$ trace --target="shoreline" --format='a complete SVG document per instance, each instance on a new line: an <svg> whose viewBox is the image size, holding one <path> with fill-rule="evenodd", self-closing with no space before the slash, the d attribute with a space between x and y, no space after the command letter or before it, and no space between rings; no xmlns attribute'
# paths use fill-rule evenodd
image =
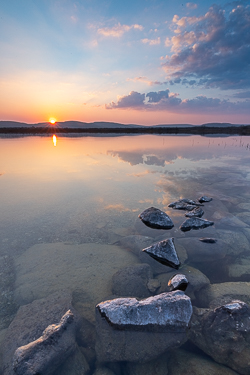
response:
<svg viewBox="0 0 250 375"><path fill-rule="evenodd" d="M92 128L55 127L41 126L43 127L28 126L22 127L0 127L0 134L25 134L29 135L52 134L87 134L142 134L176 134L205 135L212 134L245 135L250 135L250 125L233 125L225 127L218 125L214 126L205 125L189 126L156 126L126 127L104 127L100 128L98 127Z"/></svg>

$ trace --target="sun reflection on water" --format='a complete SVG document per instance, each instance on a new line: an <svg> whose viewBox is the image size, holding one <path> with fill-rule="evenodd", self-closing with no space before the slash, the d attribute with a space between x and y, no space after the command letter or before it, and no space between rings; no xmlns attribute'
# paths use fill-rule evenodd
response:
<svg viewBox="0 0 250 375"><path fill-rule="evenodd" d="M53 135L52 140L55 147L57 144L57 139L56 135Z"/></svg>

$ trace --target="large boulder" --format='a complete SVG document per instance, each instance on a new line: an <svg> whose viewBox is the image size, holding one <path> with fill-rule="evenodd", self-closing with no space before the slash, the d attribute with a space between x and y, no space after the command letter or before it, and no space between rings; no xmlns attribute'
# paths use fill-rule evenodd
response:
<svg viewBox="0 0 250 375"><path fill-rule="evenodd" d="M149 297L151 294L147 286L150 279L152 279L152 272L150 266L147 264L141 264L122 268L113 275L112 280L112 293L115 295L120 296L144 298Z"/></svg>
<svg viewBox="0 0 250 375"><path fill-rule="evenodd" d="M73 311L76 319L76 314L71 303L71 294L66 291L60 290L62 291L57 292L46 298L34 301L30 304L25 305L20 307L14 319L8 328L5 335L3 349L3 371L4 375L13 375L12 360L15 350L19 347L26 345L42 336L43 331L51 324L60 321L61 317L69 310Z"/></svg>
<svg viewBox="0 0 250 375"><path fill-rule="evenodd" d="M242 375L250 375L250 369L250 306L241 301L236 300L214 309L198 309L194 308L194 314L192 320L190 334L190 340L202 350L217 362L228 366Z"/></svg>
<svg viewBox="0 0 250 375"><path fill-rule="evenodd" d="M204 356L201 356L187 351L185 350L179 349L175 351L172 351L168 362L168 375L229 375L237 375L238 373L225 366L221 365L210 359Z"/></svg>
<svg viewBox="0 0 250 375"><path fill-rule="evenodd" d="M99 362L134 361L145 362L155 358L168 349L178 347L187 340L187 333L192 313L192 307L190 299L181 291L173 291L175 292L165 293L139 301L134 298L120 298L99 303L96 307L96 323L97 339L96 348L97 358Z"/></svg>
<svg viewBox="0 0 250 375"><path fill-rule="evenodd" d="M45 329L42 336L26 345L19 347L15 352L13 358L13 366L15 374L20 375L32 375L36 374L43 375L51 375L61 363L76 350L75 335L74 315L69 309L63 316L58 324L52 324Z"/></svg>

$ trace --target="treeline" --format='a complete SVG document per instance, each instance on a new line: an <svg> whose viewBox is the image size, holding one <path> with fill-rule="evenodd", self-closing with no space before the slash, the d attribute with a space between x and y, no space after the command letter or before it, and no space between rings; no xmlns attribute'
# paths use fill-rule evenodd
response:
<svg viewBox="0 0 250 375"><path fill-rule="evenodd" d="M64 128L56 127L6 127L0 128L0 134L26 134L30 135L43 134L73 134L77 133L79 134L83 133L94 134L191 134L195 135L218 134L225 134L250 135L250 125L242 125L238 126L221 127L217 126L215 127L203 126L181 127L172 127L174 126L166 127L145 127L137 128L133 127L121 128L72 128L62 127Z"/></svg>

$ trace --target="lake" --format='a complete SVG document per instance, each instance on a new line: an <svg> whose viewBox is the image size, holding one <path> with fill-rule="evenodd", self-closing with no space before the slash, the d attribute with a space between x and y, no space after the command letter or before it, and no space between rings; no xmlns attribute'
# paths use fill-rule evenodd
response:
<svg viewBox="0 0 250 375"><path fill-rule="evenodd" d="M2 350L2 366L5 375L11 373L7 351L13 356L14 349L38 338L47 325L58 323L42 317L51 306L59 306L57 312L53 310L52 317L58 316L68 302L81 318L77 334L78 356L69 357L55 374L108 374L112 375L161 374L182 374L189 363L195 364L196 372L186 372L200 374L199 369L207 369L212 374L250 374L250 365L238 366L236 361L218 360L211 350L206 348L199 338L193 336L170 355L161 353L145 365L140 363L140 348L138 348L138 361L131 362L124 360L99 364L96 360L95 347L95 307L99 302L119 297L133 297L144 298L169 291L168 280L176 273L184 273L191 278L186 292L195 308L212 310L235 299L250 303L250 149L250 136L210 136L161 136L141 135L137 136L103 137L42 137L0 138L0 188L1 194L0 213L0 284L1 290L0 313L0 339ZM204 229L183 232L179 228L185 219L185 211L167 207L172 202L184 197L195 200L204 195L214 198L211 202L204 203L204 218L213 221L214 225ZM174 238L176 249L182 264L178 272L142 254L141 250L151 244L170 237ZM173 219L174 227L169 230L152 229L144 225L138 217L141 212L152 205L166 212ZM248 338L236 337L249 356L250 329ZM129 269L140 270L141 264L146 264L143 275L131 273L131 281L127 275ZM83 364L81 372L73 368L80 357ZM200 241L203 237L217 240L214 244ZM228 357L237 357L233 348ZM20 337L24 332L30 341Z"/></svg>

